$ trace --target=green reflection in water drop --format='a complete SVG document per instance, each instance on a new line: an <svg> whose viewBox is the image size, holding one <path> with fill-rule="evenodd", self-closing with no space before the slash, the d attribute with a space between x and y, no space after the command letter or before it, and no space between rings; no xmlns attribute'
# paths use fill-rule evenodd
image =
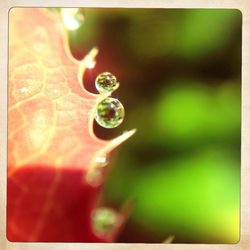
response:
<svg viewBox="0 0 250 250"><path fill-rule="evenodd" d="M96 233L101 234L105 234L111 232L118 220L118 214L112 209L104 207L103 207L95 210L92 215L92 219L93 227Z"/></svg>

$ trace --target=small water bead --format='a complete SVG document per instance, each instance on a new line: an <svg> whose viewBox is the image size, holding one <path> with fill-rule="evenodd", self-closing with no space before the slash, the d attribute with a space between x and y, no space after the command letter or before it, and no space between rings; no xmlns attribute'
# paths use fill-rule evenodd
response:
<svg viewBox="0 0 250 250"><path fill-rule="evenodd" d="M99 74L96 79L95 82L96 89L101 93L104 92L108 92L113 91L119 87L119 83L114 75L108 72L104 72L100 74Z"/></svg>
<svg viewBox="0 0 250 250"><path fill-rule="evenodd" d="M101 126L105 128L114 128L118 126L122 123L123 120L125 115L125 111L123 106L119 100L114 98L108 97L103 100L98 104L96 112L95 117L96 122Z"/></svg>
<svg viewBox="0 0 250 250"><path fill-rule="evenodd" d="M92 224L94 229L96 233L101 234L105 234L110 233L116 224L118 220L118 214L113 209L105 207L102 207L95 210L92 215Z"/></svg>

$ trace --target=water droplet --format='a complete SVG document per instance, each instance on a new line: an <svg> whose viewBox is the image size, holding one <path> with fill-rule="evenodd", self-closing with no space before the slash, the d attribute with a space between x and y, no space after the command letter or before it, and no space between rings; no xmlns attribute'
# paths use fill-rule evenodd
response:
<svg viewBox="0 0 250 250"><path fill-rule="evenodd" d="M125 115L125 111L123 106L119 100L114 98L108 97L103 100L98 104L95 117L96 122L101 126L105 128L114 128L118 126L122 123L123 120Z"/></svg>
<svg viewBox="0 0 250 250"><path fill-rule="evenodd" d="M111 232L118 220L118 216L120 216L112 209L103 207L95 210L92 215L92 224L94 229L97 234L105 234Z"/></svg>
<svg viewBox="0 0 250 250"><path fill-rule="evenodd" d="M113 91L119 87L119 83L114 75L108 72L104 72L100 74L99 74L96 79L95 82L96 89L101 93L104 92L108 92Z"/></svg>

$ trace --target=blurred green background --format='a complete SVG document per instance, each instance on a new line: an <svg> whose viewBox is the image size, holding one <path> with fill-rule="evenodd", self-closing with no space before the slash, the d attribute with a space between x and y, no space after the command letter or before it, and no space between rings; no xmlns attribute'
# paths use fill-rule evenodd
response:
<svg viewBox="0 0 250 250"><path fill-rule="evenodd" d="M125 106L126 116L122 125L117 128L110 130L99 127L95 124L95 133L100 137L106 139L114 138L125 130L137 128L136 134L119 148L112 161L112 167L105 188L103 200L108 207L120 208L127 200L132 200L133 211L119 237L117 242L162 242L170 235L175 235L173 243L236 243L239 239L240 193L240 147L241 109L241 14L238 10L226 9L99 9L83 9L84 21L79 29L70 31L70 44L74 56L80 60L94 45L100 49L95 68L87 71L83 79L87 90L97 93L94 87L95 76L104 71L112 72L121 83L120 88L114 94Z"/></svg>

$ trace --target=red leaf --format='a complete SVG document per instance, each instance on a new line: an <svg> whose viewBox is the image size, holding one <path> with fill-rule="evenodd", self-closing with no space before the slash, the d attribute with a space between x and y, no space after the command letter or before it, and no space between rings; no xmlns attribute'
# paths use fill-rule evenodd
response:
<svg viewBox="0 0 250 250"><path fill-rule="evenodd" d="M49 13L44 9L15 8L10 11L9 56L8 133L8 160L7 215L7 236L10 241L51 241L92 242L107 241L107 238L96 235L92 229L91 220L91 213L95 206L100 187L91 186L86 180L86 175L96 167L95 159L100 154L107 153L134 133L132 132L125 134L111 141L103 141L95 137L92 130L93 112L97 102L104 97L92 94L84 89L80 80L85 69L85 60L80 62L73 59L66 45L60 18Z"/></svg>

